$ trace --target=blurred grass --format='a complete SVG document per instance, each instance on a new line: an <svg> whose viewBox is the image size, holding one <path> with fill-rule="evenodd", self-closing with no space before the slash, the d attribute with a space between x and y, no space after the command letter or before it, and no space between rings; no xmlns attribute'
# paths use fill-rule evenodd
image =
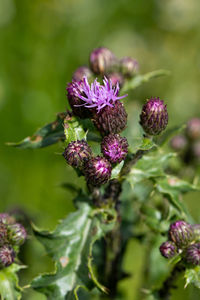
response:
<svg viewBox="0 0 200 300"><path fill-rule="evenodd" d="M62 157L55 153L62 153L62 144L38 151L20 150L7 147L5 143L9 141L18 141L31 134L39 127L55 118L56 112L63 111L66 106L65 88L66 82L70 81L72 73L79 65L87 64L89 54L92 49L102 45L111 49L118 57L129 55L137 59L140 63L141 73L161 68L169 69L172 73L171 77L154 80L132 93L133 98L143 100L153 95L162 97L168 104L170 119L169 125L181 124L192 116L200 116L199 96L200 92L200 54L199 50L200 42L200 4L199 0L95 0L38 0L32 1L0 0L0 118L1 122L0 131L0 185L1 195L0 210L2 211L15 207L22 207L36 224L45 228L53 228L56 224L58 219L62 218L69 212L73 210L72 200L73 196L68 191L61 189L60 183L79 181L71 168L67 167ZM43 248L35 241L29 241L24 259L29 268L22 272L22 282L25 283L40 271L44 271L52 267L48 259L44 257ZM141 272L139 260L135 266L134 260L141 256L140 247L132 242L125 260L129 271L137 269L137 275ZM139 286L138 275L126 281L124 287L127 291L127 300L141 298L132 290ZM196 219L200 220L198 213L200 206L198 202L199 194L190 194L186 200L190 210ZM45 299L36 292L27 292L23 299L39 300ZM199 294L192 290L184 294L184 299L192 300L199 299ZM182 299L177 293L175 299ZM134 250L134 257L130 254Z"/></svg>

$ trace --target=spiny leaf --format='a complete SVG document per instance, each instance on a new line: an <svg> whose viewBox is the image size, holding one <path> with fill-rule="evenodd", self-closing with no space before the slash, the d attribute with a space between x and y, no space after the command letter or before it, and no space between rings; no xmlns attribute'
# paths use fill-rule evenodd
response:
<svg viewBox="0 0 200 300"><path fill-rule="evenodd" d="M66 140L66 144L67 144L73 141L79 140L86 139L86 133L83 128L81 124L79 124L78 119L74 117L73 117L69 119L65 119L64 124L64 131Z"/></svg>
<svg viewBox="0 0 200 300"><path fill-rule="evenodd" d="M63 124L64 118L68 115L67 112L63 112L58 114L56 120L53 122L46 125L38 130L33 136L29 137L27 137L21 141L17 143L7 143L7 145L19 148L27 149L26 148L32 149L46 147L53 144L58 142L59 141L64 140L64 133Z"/></svg>
<svg viewBox="0 0 200 300"><path fill-rule="evenodd" d="M17 264L12 264L12 265L8 267L1 270L0 271L0 292L1 300L17 300L21 299L21 296L22 288L19 287L18 282L18 278L16 274L20 269L24 268L24 266L21 266Z"/></svg>
<svg viewBox="0 0 200 300"><path fill-rule="evenodd" d="M84 286L90 290L93 286L92 279L97 286L97 287L103 290L102 286L94 279L95 277L90 278L89 273L93 274L89 268L88 270L88 263L91 259L91 244L92 244L105 233L105 230L111 230L112 227L105 217L113 213L112 211L104 212L98 209L94 210L90 205L85 202L79 202L79 208L76 212L72 213L58 225L54 232L51 233L47 232L42 232L35 229L35 235L45 247L47 252L54 259L56 268L54 272L50 274L44 274L39 276L33 280L32 285L33 288L45 294L50 299L62 300L67 299L74 299L74 290L79 286Z"/></svg>
<svg viewBox="0 0 200 300"><path fill-rule="evenodd" d="M131 170L127 177L127 179L133 187L135 185L134 184L139 182L145 179L153 178L163 176L165 176L164 169L165 166L170 158L174 156L174 154L172 153L165 154L161 153L157 153L152 155L146 155L141 158Z"/></svg>
<svg viewBox="0 0 200 300"><path fill-rule="evenodd" d="M125 83L121 91L121 93L125 93L124 92L129 90L133 90L138 87L144 83L145 83L154 78L160 77L163 76L170 75L170 72L168 70L164 70L160 69L162 70L157 70L147 73L143 75L137 75L135 76L130 80Z"/></svg>
<svg viewBox="0 0 200 300"><path fill-rule="evenodd" d="M186 281L185 286L186 288L189 284L193 284L196 287L200 289L200 266L196 266L196 267L188 269L186 269L185 274L184 276Z"/></svg>
<svg viewBox="0 0 200 300"><path fill-rule="evenodd" d="M111 178L112 179L113 179L117 178L120 173L121 170L124 164L124 161L122 161L122 162L118 164L112 169Z"/></svg>
<svg viewBox="0 0 200 300"><path fill-rule="evenodd" d="M167 196L172 205L183 215L183 217L189 218L188 221L192 220L191 219L191 218L183 203L181 202L180 198L180 194L185 193L191 191L195 191L199 189L195 186L174 176L166 176L165 178L159 179L156 182L156 186L157 190Z"/></svg>

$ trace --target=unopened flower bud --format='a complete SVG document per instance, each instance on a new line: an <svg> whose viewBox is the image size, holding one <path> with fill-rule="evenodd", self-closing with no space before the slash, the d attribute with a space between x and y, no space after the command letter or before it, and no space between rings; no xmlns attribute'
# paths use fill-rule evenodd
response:
<svg viewBox="0 0 200 300"><path fill-rule="evenodd" d="M72 81L72 82L68 84L66 89L67 91L67 95L69 103L74 114L75 115L83 119L91 117L91 111L87 108L84 105L83 107L84 101L79 97L80 95L84 96L83 88L83 82L81 81Z"/></svg>
<svg viewBox="0 0 200 300"><path fill-rule="evenodd" d="M84 76L88 78L89 79L91 78L93 74L91 70L87 67L85 66L81 66L83 67L79 67L73 74L73 75L72 79L75 81L80 81L82 80Z"/></svg>
<svg viewBox="0 0 200 300"><path fill-rule="evenodd" d="M119 133L125 129L127 122L127 114L123 105L118 99L114 104L113 102L113 107L107 106L106 106L99 111L101 112L96 112L93 116L93 122L94 124L103 136L111 133L116 134L114 133Z"/></svg>
<svg viewBox="0 0 200 300"><path fill-rule="evenodd" d="M177 255L177 247L175 243L171 241L167 241L163 243L162 243L159 249L160 249L160 251L161 255L165 257L166 258L172 258L176 253Z"/></svg>
<svg viewBox="0 0 200 300"><path fill-rule="evenodd" d="M128 152L128 143L126 138L124 137L122 137L118 134L110 134L109 136L105 136L102 141L101 146L101 151L106 158L112 163L119 163L123 160L124 160Z"/></svg>
<svg viewBox="0 0 200 300"><path fill-rule="evenodd" d="M90 157L92 153L92 151L90 147L85 140L79 140L69 143L64 152L63 155L69 165L73 166L77 168L81 168L84 164Z"/></svg>
<svg viewBox="0 0 200 300"><path fill-rule="evenodd" d="M25 241L27 237L27 233L25 229L21 224L17 223L16 224L10 225L9 224L8 230L9 240L12 244L17 245L22 245Z"/></svg>
<svg viewBox="0 0 200 300"><path fill-rule="evenodd" d="M7 225L1 222L0 223L0 246L4 245L7 241L8 237L8 232Z"/></svg>
<svg viewBox="0 0 200 300"><path fill-rule="evenodd" d="M181 248L185 247L191 243L194 239L194 234L193 229L191 225L184 221L180 220L181 221L177 221L170 225L169 232L169 237L177 246Z"/></svg>
<svg viewBox="0 0 200 300"><path fill-rule="evenodd" d="M143 107L142 112L140 116L140 124L145 132L146 133L150 135L157 135L161 133L166 127L168 123L168 114L166 106L163 101L158 98L151 98Z"/></svg>
<svg viewBox="0 0 200 300"><path fill-rule="evenodd" d="M112 69L113 66L116 60L115 56L114 55L109 49L102 47L93 50L90 56L90 64L92 71L96 74L101 74L101 75L105 74Z"/></svg>
<svg viewBox="0 0 200 300"><path fill-rule="evenodd" d="M185 150L185 149L187 146L187 139L182 135L179 135L175 136L171 139L170 144L170 145L172 148L173 149L176 151L181 151Z"/></svg>
<svg viewBox="0 0 200 300"><path fill-rule="evenodd" d="M124 73L122 74L128 77L131 77L132 76L138 72L139 66L138 62L134 59L133 59L130 57L123 57L120 61L121 72Z"/></svg>
<svg viewBox="0 0 200 300"><path fill-rule="evenodd" d="M112 170L110 162L105 158L104 157L96 156L98 157L94 157L87 161L85 165L84 172L86 179L88 183L94 186L98 186L105 183L110 179L111 175L111 170Z"/></svg>
<svg viewBox="0 0 200 300"><path fill-rule="evenodd" d="M7 267L13 263L15 258L15 253L12 247L7 245L5 245L0 248L0 265L2 268Z"/></svg>
<svg viewBox="0 0 200 300"><path fill-rule="evenodd" d="M117 84L118 83L120 87L122 87L124 82L124 78L123 78L122 74L118 73L114 72L116 73L112 73L108 75L108 78L111 82L113 86L116 86Z"/></svg>
<svg viewBox="0 0 200 300"><path fill-rule="evenodd" d="M190 120L189 120L187 124L186 131L187 136L191 139L194 140L199 139L200 137L200 118L194 118Z"/></svg>
<svg viewBox="0 0 200 300"><path fill-rule="evenodd" d="M185 251L185 259L188 264L191 264L195 266L198 265L200 265L200 243L195 243L197 244L193 244L187 247L187 249Z"/></svg>

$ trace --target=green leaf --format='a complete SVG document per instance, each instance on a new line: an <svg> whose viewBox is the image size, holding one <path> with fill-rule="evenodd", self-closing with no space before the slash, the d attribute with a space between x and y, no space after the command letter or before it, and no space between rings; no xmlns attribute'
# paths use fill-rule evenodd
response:
<svg viewBox="0 0 200 300"><path fill-rule="evenodd" d="M64 124L64 131L66 139L66 144L67 144L73 141L79 140L86 139L86 133L83 128L83 127L79 122L77 118L73 117L69 119L70 120L65 119Z"/></svg>
<svg viewBox="0 0 200 300"><path fill-rule="evenodd" d="M17 264L12 264L12 265L8 267L1 270L0 271L0 292L1 300L17 300L21 299L21 294L22 288L19 287L18 282L18 278L16 274L20 269L24 268L24 266L21 266Z"/></svg>
<svg viewBox="0 0 200 300"><path fill-rule="evenodd" d="M78 287L83 286L88 289L91 289L95 283L100 290L107 291L97 280L91 267L92 253L92 246L98 238L104 235L106 231L112 229L115 218L113 215L113 211L109 210L105 211L101 209L94 210L90 205L85 202L79 202L79 208L76 212L72 213L58 225L54 232L51 233L34 229L36 236L46 249L47 253L54 259L56 268L54 273L41 275L34 279L32 283L33 288L45 294L50 299L62 300L67 299L74 299L74 292L77 297L77 291ZM111 222L106 219L110 219L110 213L113 217Z"/></svg>
<svg viewBox="0 0 200 300"><path fill-rule="evenodd" d="M160 69L162 70L157 70L147 73L143 75L137 75L135 76L130 80L125 83L121 91L121 93L125 93L124 92L129 90L133 90L138 87L144 83L145 83L154 78L160 77L163 76L170 75L170 72L168 70L164 70Z"/></svg>
<svg viewBox="0 0 200 300"><path fill-rule="evenodd" d="M124 164L124 161L122 161L122 162L118 164L112 169L111 178L112 179L114 179L118 177L122 168Z"/></svg>
<svg viewBox="0 0 200 300"><path fill-rule="evenodd" d="M185 274L184 276L186 281L185 286L186 287L190 284L192 284L196 287L200 289L200 266L196 266L196 267L190 269L186 269Z"/></svg>
<svg viewBox="0 0 200 300"><path fill-rule="evenodd" d="M67 112L63 112L58 114L56 120L53 122L46 125L38 130L33 136L27 137L21 141L17 143L7 143L7 145L19 148L27 149L26 148L32 149L46 147L53 144L58 142L59 141L64 141L64 134L63 123L64 119L67 115Z"/></svg>
<svg viewBox="0 0 200 300"><path fill-rule="evenodd" d="M183 204L180 199L180 195L181 193L185 193L191 191L196 191L198 188L194 185L193 185L174 176L166 176L165 178L159 179L156 182L156 187L158 191L165 195L166 195L170 202L182 215L182 216L190 219L188 212Z"/></svg>
<svg viewBox="0 0 200 300"><path fill-rule="evenodd" d="M165 176L164 169L165 165L166 165L170 158L171 158L176 154L170 153L166 154L160 153L155 153L152 155L146 155L141 158L132 168L130 172L127 177L127 179L132 186L137 183L145 179L153 178L163 176Z"/></svg>
<svg viewBox="0 0 200 300"><path fill-rule="evenodd" d="M156 146L154 142L152 142L154 141L150 139L145 137L145 138L142 139L142 142L139 146L137 150L144 150L146 151L151 149Z"/></svg>

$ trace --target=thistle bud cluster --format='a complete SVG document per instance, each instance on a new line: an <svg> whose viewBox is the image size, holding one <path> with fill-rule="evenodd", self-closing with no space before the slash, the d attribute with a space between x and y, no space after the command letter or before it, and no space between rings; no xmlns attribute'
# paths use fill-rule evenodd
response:
<svg viewBox="0 0 200 300"><path fill-rule="evenodd" d="M169 229L168 232L168 239L166 242L162 243L160 247L160 254L166 258L171 258L177 254L181 254L182 258L185 263L190 264L194 266L196 265L200 265L200 224L198 224L192 225L182 220L180 220L171 224Z"/></svg>
<svg viewBox="0 0 200 300"><path fill-rule="evenodd" d="M122 137L118 134L111 134L104 137L101 144L101 151L103 155L94 156L90 147L85 140L80 140L74 141L68 144L64 151L63 155L67 163L72 166L79 169L85 177L88 183L94 186L98 186L105 183L110 179L112 170L112 164L118 163L125 159L128 152L128 143L126 138Z"/></svg>
<svg viewBox="0 0 200 300"><path fill-rule="evenodd" d="M20 224L16 222L15 218L6 213L2 213L1 215L0 213L0 268L2 268L7 267L13 263L16 256L19 250L19 246L21 246L25 241L27 237L27 234L25 228Z"/></svg>
<svg viewBox="0 0 200 300"><path fill-rule="evenodd" d="M129 57L125 57L121 59L117 59L115 55L108 49L103 46L92 51L90 55L89 62L90 67L84 66L78 68L74 73L72 78L72 82L67 85L67 95L73 114L83 119L86 118L90 118L101 134L103 136L113 133L119 133L126 128L127 121L127 114L123 105L123 103L119 101L127 95L119 97L119 90L123 85L125 79L133 76L137 73L138 67L137 61ZM100 81L94 80L97 75ZM99 83L103 81L103 84Z"/></svg>
<svg viewBox="0 0 200 300"><path fill-rule="evenodd" d="M171 148L177 152L179 152L180 156L185 164L193 164L200 163L200 118L193 118L188 121L185 129L183 133L184 134L174 136L171 140L170 143Z"/></svg>

